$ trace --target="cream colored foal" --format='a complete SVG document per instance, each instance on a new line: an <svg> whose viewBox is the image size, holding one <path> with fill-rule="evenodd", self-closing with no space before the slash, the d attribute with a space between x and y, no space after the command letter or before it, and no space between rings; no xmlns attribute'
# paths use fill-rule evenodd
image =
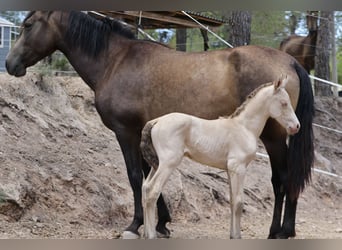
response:
<svg viewBox="0 0 342 250"><path fill-rule="evenodd" d="M214 120L207 120L180 113L171 113L148 122L142 132L141 148L144 158L153 168L143 183L142 194L144 213L144 237L149 238L157 238L155 227L156 223L155 213L156 209L156 202L164 185L171 174L181 162L182 158L186 156L195 161L216 168L227 170L230 181L231 227L230 238L241 238L240 221L243 204L242 198L243 192L243 183L247 166L255 158L257 147L257 141L268 119L273 117L291 135L299 131L300 125L292 106L288 94L285 89L287 78L263 85L251 93L246 101L229 117L221 118Z"/></svg>

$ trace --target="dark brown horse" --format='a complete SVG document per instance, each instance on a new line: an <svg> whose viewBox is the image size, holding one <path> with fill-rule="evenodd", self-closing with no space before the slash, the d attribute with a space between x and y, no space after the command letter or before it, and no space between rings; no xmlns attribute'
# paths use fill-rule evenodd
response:
<svg viewBox="0 0 342 250"><path fill-rule="evenodd" d="M190 53L179 52L155 42L138 40L117 21L97 20L83 13L75 12L42 12L38 11L29 13L23 23L23 31L8 55L6 62L7 71L12 75L23 76L26 72L26 68L36 63L56 50L62 51L85 82L94 90L96 107L105 125L115 133L123 153L130 183L133 189L135 209L133 220L122 236L139 236L138 230L143 222L143 212L141 200L143 173L147 176L150 168L142 158L139 146L141 137L141 131L146 122L164 114L177 111L209 119L231 114L243 101L250 92L263 83L275 80L282 74L287 75L289 80L286 88L301 125L300 133L290 137L289 146L286 145L287 133L275 120L269 120L261 136L270 158L272 170L272 181L275 197L274 213L269 238L287 238L295 235L295 219L298 196L310 179L311 166L313 161L313 143L312 122L314 109L311 85L307 74L294 58L278 50L263 47L247 46L210 52ZM165 224L171 220L167 207L161 195L157 202L159 222L156 226L157 231L167 237L170 233ZM281 223L283 201L286 196L284 217Z"/></svg>
<svg viewBox="0 0 342 250"><path fill-rule="evenodd" d="M307 26L310 33L306 36L292 35L284 39L281 43L279 49L291 55L296 58L299 63L305 68L308 73L314 68L314 62L317 37L318 30L317 25L317 11L311 11L307 16Z"/></svg>

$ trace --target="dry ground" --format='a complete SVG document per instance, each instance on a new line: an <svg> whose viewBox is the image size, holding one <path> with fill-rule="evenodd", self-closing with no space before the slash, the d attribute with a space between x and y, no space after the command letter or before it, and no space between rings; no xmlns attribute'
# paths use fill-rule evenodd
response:
<svg viewBox="0 0 342 250"><path fill-rule="evenodd" d="M114 134L105 128L95 110L92 91L77 77L42 77L31 73L22 78L15 78L3 73L0 77L0 167L0 238L89 238L104 239L119 238L121 231L131 222L133 207L132 194L128 181L122 156ZM229 239L229 213L228 184L225 172L202 166L185 159L181 166L173 175L164 192L174 221L169 225L173 238L211 239L218 238ZM312 176L312 183L307 187L299 200L297 218L297 238L342 238L342 178L325 175L314 172ZM271 170L267 159L258 158L249 166L245 188L245 204L242 220L243 238L267 238L272 213L273 195L270 179ZM342 134L315 127L315 144L318 157L314 167L342 176ZM316 123L340 130L342 130L342 98L316 98Z"/></svg>

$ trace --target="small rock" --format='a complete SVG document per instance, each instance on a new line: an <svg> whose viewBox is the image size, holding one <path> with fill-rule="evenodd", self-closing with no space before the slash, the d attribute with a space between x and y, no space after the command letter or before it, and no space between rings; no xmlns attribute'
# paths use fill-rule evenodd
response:
<svg viewBox="0 0 342 250"><path fill-rule="evenodd" d="M115 231L115 232L112 233L112 237L113 239L117 239L121 237L121 234L120 233Z"/></svg>

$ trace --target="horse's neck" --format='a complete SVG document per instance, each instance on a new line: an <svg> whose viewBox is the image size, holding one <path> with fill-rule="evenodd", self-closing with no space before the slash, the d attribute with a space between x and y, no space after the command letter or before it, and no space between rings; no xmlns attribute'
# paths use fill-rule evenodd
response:
<svg viewBox="0 0 342 250"><path fill-rule="evenodd" d="M255 96L251 99L246 104L244 108L239 115L233 118L241 125L242 125L251 132L257 137L259 137L264 128L266 122L269 117L268 107L267 102L273 90L269 87L265 87L257 92Z"/></svg>
<svg viewBox="0 0 342 250"><path fill-rule="evenodd" d="M102 56L100 55L95 58L88 55L79 48L74 48L64 39L66 31L67 24L63 23L59 26L61 37L60 41L57 46L60 51L66 56L70 63L74 68L79 75L88 85L91 89L95 91L97 84L105 78L106 62L106 56ZM104 50L102 53L106 53Z"/></svg>
<svg viewBox="0 0 342 250"><path fill-rule="evenodd" d="M308 36L310 39L310 41L312 45L316 45L317 37L317 32L318 34L317 30L310 30Z"/></svg>
<svg viewBox="0 0 342 250"><path fill-rule="evenodd" d="M70 63L78 74L88 85L91 89L95 91L97 83L103 76L103 62L87 56L79 49L75 49L69 48L65 45L61 46L63 47L58 48L67 58Z"/></svg>

